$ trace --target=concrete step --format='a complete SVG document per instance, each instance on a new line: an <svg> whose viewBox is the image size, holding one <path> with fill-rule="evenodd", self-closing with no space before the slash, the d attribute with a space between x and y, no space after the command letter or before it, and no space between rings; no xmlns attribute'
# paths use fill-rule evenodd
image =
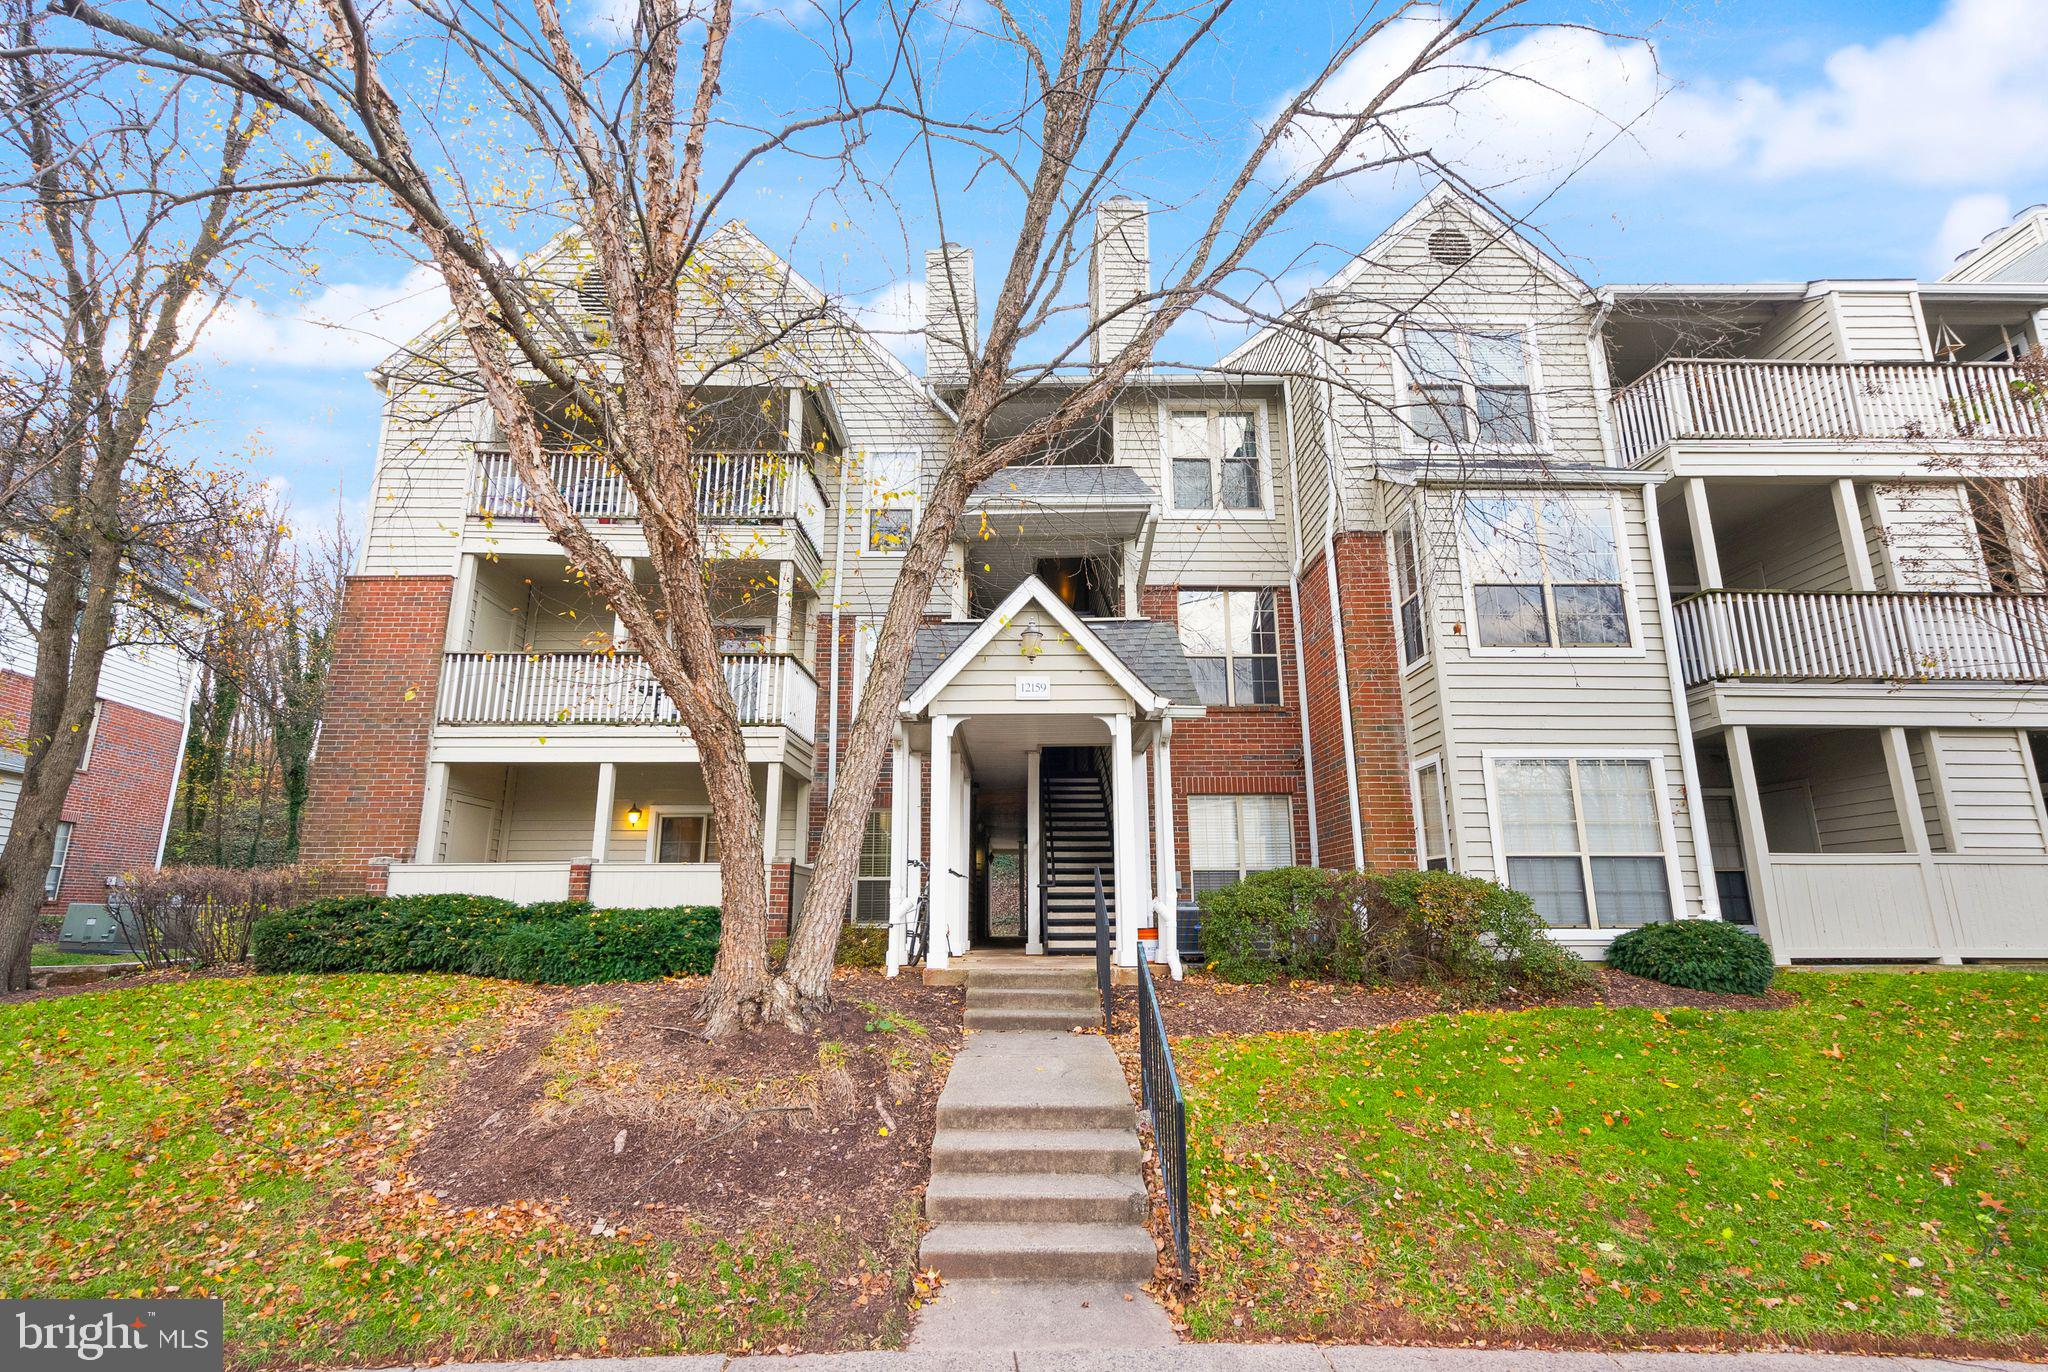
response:
<svg viewBox="0 0 2048 1372"><path fill-rule="evenodd" d="M1063 965L1051 965L1035 962L1031 965L996 968L971 968L966 975L966 983L970 989L1047 989L1090 988L1094 984L1088 973Z"/></svg>
<svg viewBox="0 0 2048 1372"><path fill-rule="evenodd" d="M965 1009L1030 1009L1087 1013L1099 1011L1099 993L1084 976L1069 976L1044 986L1020 987L990 987L977 985L970 978Z"/></svg>
<svg viewBox="0 0 2048 1372"><path fill-rule="evenodd" d="M1134 1224L1022 1224L949 1222L937 1225L925 1237L921 1252L921 1263L951 1280L978 1279L1142 1280L1152 1275L1156 1261L1155 1245L1148 1231Z"/></svg>
<svg viewBox="0 0 2048 1372"><path fill-rule="evenodd" d="M1065 1224L1144 1224L1148 1202L1144 1187L1131 1179L1082 1175L1018 1174L1010 1175L955 1175L933 1178L926 1193L926 1217L933 1222Z"/></svg>
<svg viewBox="0 0 2048 1372"><path fill-rule="evenodd" d="M932 1150L932 1176L957 1174L1043 1173L1136 1176L1140 1165L1140 1151L1134 1127L1120 1129L1050 1130L1018 1129L941 1129L935 1135Z"/></svg>
<svg viewBox="0 0 2048 1372"><path fill-rule="evenodd" d="M963 1013L963 1024L968 1029L984 1032L1027 1031L1048 1031L1059 1032L1100 1025L1099 1009L1086 1011L1001 1008L977 1008L970 1006Z"/></svg>

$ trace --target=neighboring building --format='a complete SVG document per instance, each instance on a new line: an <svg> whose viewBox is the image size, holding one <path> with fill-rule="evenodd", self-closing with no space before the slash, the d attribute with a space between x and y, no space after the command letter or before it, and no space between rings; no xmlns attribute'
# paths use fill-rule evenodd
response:
<svg viewBox="0 0 2048 1372"><path fill-rule="evenodd" d="M1988 567L1974 529L1986 502L1969 472L2011 467L2010 436L2044 428L1999 368L1936 362L1936 337L1973 359L2039 347L2048 284L1867 282L1758 287L1590 288L1475 204L1438 190L1293 308L1304 330L1264 330L1208 373L1140 373L1095 427L976 490L911 665L890 775L875 797L853 918L880 923L910 908L930 854L937 962L984 945L1092 949L1093 872L1104 872L1119 958L1135 961L1143 928L1172 950L1180 901L1253 870L1289 864L1452 867L1524 888L1566 942L1596 956L1618 930L1673 917L1753 919L1784 958L2048 956L2048 834L2037 758L2048 735L2048 626L2036 567ZM307 857L356 883L632 904L717 899L718 878L693 743L534 521L481 412L393 362L365 557L349 588L307 827ZM895 562L946 441L960 339L975 318L972 252L952 245L927 254L927 375L919 378L844 320L808 331L804 368L734 388L735 414L699 502L721 542L715 572L782 918L800 900L841 734L852 717ZM1113 200L1099 207L1088 300L1113 349L1150 280L1144 207ZM646 553L619 478L570 443L556 460L562 489L624 558ZM787 273L741 230L722 245ZM534 266L570 278L574 256L556 244ZM415 349L459 363L445 334Z"/></svg>
<svg viewBox="0 0 2048 1372"><path fill-rule="evenodd" d="M161 862L198 669L190 657L168 645L116 645L104 660L98 701L84 758L70 786L45 887L44 920L60 920L71 902L104 903L109 882L125 874L151 869ZM19 607L33 608L32 597L12 593L0 618L0 844L10 831L21 783L23 734L29 714L36 645Z"/></svg>

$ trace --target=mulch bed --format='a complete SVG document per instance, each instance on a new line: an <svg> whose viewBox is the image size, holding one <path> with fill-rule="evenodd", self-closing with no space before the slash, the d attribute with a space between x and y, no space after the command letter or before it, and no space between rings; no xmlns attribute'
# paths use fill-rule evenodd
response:
<svg viewBox="0 0 2048 1372"><path fill-rule="evenodd" d="M407 1162L410 1184L450 1204L483 1207L517 1201L541 1201L594 1232L744 1239L749 1232L772 1231L780 1243L813 1233L880 1253L915 1236L915 1202L922 1193L940 1088L961 1039L961 991L844 969L834 979L835 1006L809 1034L776 1029L706 1042L691 1023L699 982L606 985L549 993L507 1031L499 1046L466 1065L450 1099Z"/></svg>
<svg viewBox="0 0 2048 1372"><path fill-rule="evenodd" d="M1414 985L1377 988L1309 981L1250 986L1231 984L1195 968L1180 982L1160 975L1153 984L1171 1036L1255 1034L1273 1032L1321 1032L1383 1025L1455 1009L1434 992ZM1704 992L1669 986L1596 965L1593 985L1568 995L1549 997L1511 995L1490 1009L1505 1010L1558 1006L1747 1010L1775 1008L1790 1002L1790 994L1776 990L1759 997ZM1118 991L1117 1012L1120 1028L1136 1024L1137 999L1134 987Z"/></svg>

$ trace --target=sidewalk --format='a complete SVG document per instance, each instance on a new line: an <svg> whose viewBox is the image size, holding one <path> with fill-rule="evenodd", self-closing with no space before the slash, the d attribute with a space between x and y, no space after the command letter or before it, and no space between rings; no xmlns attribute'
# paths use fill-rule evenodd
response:
<svg viewBox="0 0 2048 1372"><path fill-rule="evenodd" d="M1794 1353L1614 1353L1372 1346L1331 1347L1276 1344L1183 1344L1170 1347L1105 1349L1004 1348L736 1357L713 1356L577 1360L544 1363L448 1364L436 1372L1954 1372L1960 1368L2024 1372L2030 1365L1996 1360L1908 1358Z"/></svg>

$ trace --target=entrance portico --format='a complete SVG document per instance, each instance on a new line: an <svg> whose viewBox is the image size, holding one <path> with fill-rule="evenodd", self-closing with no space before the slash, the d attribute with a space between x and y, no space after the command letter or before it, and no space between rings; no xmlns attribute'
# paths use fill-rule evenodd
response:
<svg viewBox="0 0 2048 1372"><path fill-rule="evenodd" d="M1020 944L1027 953L1092 953L1094 872L1101 870L1117 965L1137 965L1141 930L1156 930L1153 958L1178 970L1172 736L1174 720L1204 713L1172 625L1144 619L1082 619L1036 577L1029 577L986 620L946 622L921 630L908 674L893 756L888 970L899 970L926 877L915 860L928 859L932 941L926 964L937 970L976 947ZM1003 928L1012 908L1005 884L1016 873L1022 928Z"/></svg>

